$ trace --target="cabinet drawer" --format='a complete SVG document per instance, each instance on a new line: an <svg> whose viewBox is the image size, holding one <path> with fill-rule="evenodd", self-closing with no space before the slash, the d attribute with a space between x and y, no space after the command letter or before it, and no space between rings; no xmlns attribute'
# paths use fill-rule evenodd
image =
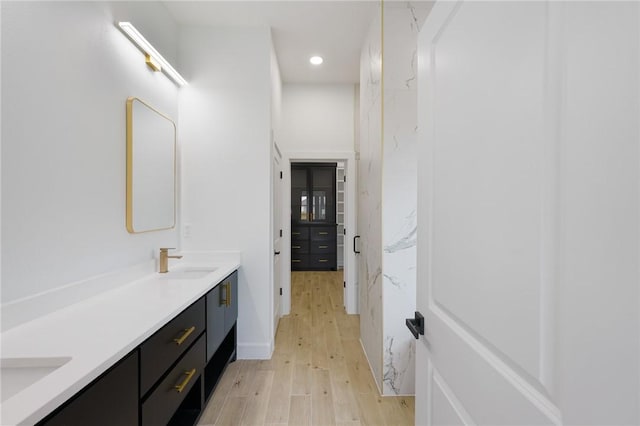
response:
<svg viewBox="0 0 640 426"><path fill-rule="evenodd" d="M308 240L309 236L309 229L306 227L293 227L291 233L291 239L292 241L299 240Z"/></svg>
<svg viewBox="0 0 640 426"><path fill-rule="evenodd" d="M141 396L145 394L162 375L197 338L205 329L205 302L203 297L158 331L141 345L140 350L141 367L140 376Z"/></svg>
<svg viewBox="0 0 640 426"><path fill-rule="evenodd" d="M178 407L193 386L202 386L202 382L200 379L205 363L205 339L203 334L193 346L175 366L149 397L142 403L142 425L166 425L172 417Z"/></svg>
<svg viewBox="0 0 640 426"><path fill-rule="evenodd" d="M138 424L138 350L131 354L95 381L80 392L55 413L38 424L38 426L93 425L97 426L134 425Z"/></svg>
<svg viewBox="0 0 640 426"><path fill-rule="evenodd" d="M314 269L336 269L336 257L335 253L330 253L328 254L315 254L309 255L308 267Z"/></svg>
<svg viewBox="0 0 640 426"><path fill-rule="evenodd" d="M314 241L335 240L336 234L336 226L323 226L321 227L315 227L311 228L310 233L310 240Z"/></svg>
<svg viewBox="0 0 640 426"><path fill-rule="evenodd" d="M311 247L310 252L313 254L323 254L334 253L336 250L336 244L335 240L331 240L327 241L311 241Z"/></svg>
<svg viewBox="0 0 640 426"><path fill-rule="evenodd" d="M306 268L308 265L308 261L309 255L303 254L296 254L292 253L291 256L291 268L294 270L298 270Z"/></svg>
<svg viewBox="0 0 640 426"><path fill-rule="evenodd" d="M299 240L301 241L292 241L291 245L291 249L292 255L299 254L305 254L309 252L309 241L307 240L303 240L305 241Z"/></svg>

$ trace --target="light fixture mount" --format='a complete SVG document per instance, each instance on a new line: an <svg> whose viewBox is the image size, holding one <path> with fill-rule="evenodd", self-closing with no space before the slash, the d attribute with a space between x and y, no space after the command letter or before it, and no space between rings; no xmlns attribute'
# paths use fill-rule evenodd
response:
<svg viewBox="0 0 640 426"><path fill-rule="evenodd" d="M145 54L145 61L148 66L155 71L162 71L177 84L180 86L184 86L188 84L187 82L169 63L146 39L130 22L117 22L118 28Z"/></svg>
<svg viewBox="0 0 640 426"><path fill-rule="evenodd" d="M147 54L145 56L145 61L148 66L154 71L158 72L162 70L162 68L161 64L157 61L151 55Z"/></svg>

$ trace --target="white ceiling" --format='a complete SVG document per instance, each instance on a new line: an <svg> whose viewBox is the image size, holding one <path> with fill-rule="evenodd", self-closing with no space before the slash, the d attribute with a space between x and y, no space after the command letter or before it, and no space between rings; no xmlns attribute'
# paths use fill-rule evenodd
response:
<svg viewBox="0 0 640 426"><path fill-rule="evenodd" d="M259 26L266 25L271 27L276 52L283 82L288 83L357 83L359 79L360 52L379 3L378 1L363 0L357 1L333 1L327 0L305 1L236 1L165 1L164 3L178 24L224 26ZM319 55L325 59L321 66L312 66L309 62L309 57Z"/></svg>

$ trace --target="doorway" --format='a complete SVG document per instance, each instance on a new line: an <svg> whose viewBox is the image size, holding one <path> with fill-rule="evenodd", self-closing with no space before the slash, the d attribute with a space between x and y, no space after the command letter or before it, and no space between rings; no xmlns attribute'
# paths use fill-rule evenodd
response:
<svg viewBox="0 0 640 426"><path fill-rule="evenodd" d="M291 201L291 271L337 271L336 179L336 163L291 163L291 187L290 191Z"/></svg>
<svg viewBox="0 0 640 426"><path fill-rule="evenodd" d="M336 198L342 197L342 205L336 207L336 244L342 244L340 248L336 247L342 254L344 306L347 314L358 314L357 298L358 290L357 266L352 241L353 237L357 234L356 227L356 198L355 177L357 172L354 152L346 152L324 153L320 152L310 153L300 153L284 152L282 164L285 171L284 175L283 188L291 188L291 165L298 163L332 163L342 166L342 172L335 174L342 177L341 196L336 194ZM281 303L281 315L289 315L291 308L291 259L292 205L290 196L282 196L282 215L283 235L281 244L282 250L281 260L283 293ZM338 219L342 225L337 227ZM348 177L354 175L354 180ZM289 170L285 169L289 164ZM341 233L341 238L337 235Z"/></svg>

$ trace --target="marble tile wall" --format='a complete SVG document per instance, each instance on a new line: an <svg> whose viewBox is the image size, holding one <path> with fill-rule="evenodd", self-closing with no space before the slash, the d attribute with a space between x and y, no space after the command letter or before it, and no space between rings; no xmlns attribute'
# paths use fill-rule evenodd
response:
<svg viewBox="0 0 640 426"><path fill-rule="evenodd" d="M417 145L417 97L416 82L417 60L417 37L420 25L426 17L427 7L409 3L388 3L384 7L384 109L383 160L383 204L382 213L383 233L382 237L383 253L383 395L414 394L415 359L415 340L405 326L405 318L412 316L415 309L416 285L416 267Z"/></svg>
<svg viewBox="0 0 640 426"><path fill-rule="evenodd" d="M382 237L381 233L382 219L382 86L381 82L382 67L381 16L379 12L373 21L361 55L360 118L360 142L358 172L358 232L360 236L358 248L361 253L358 257L359 271L359 305L362 343L370 364L379 389L382 389L382 272Z"/></svg>
<svg viewBox="0 0 640 426"><path fill-rule="evenodd" d="M360 290L361 334L364 347L383 395L402 395L414 393L415 353L414 339L404 325L405 319L412 316L415 309L416 281L416 243L417 139L416 42L419 29L433 4L425 2L386 2L382 9L384 27L382 32L380 14L376 17L362 52L361 63L361 124L359 190L359 227L363 248L360 261ZM384 41L383 57L380 48L383 37Z"/></svg>

